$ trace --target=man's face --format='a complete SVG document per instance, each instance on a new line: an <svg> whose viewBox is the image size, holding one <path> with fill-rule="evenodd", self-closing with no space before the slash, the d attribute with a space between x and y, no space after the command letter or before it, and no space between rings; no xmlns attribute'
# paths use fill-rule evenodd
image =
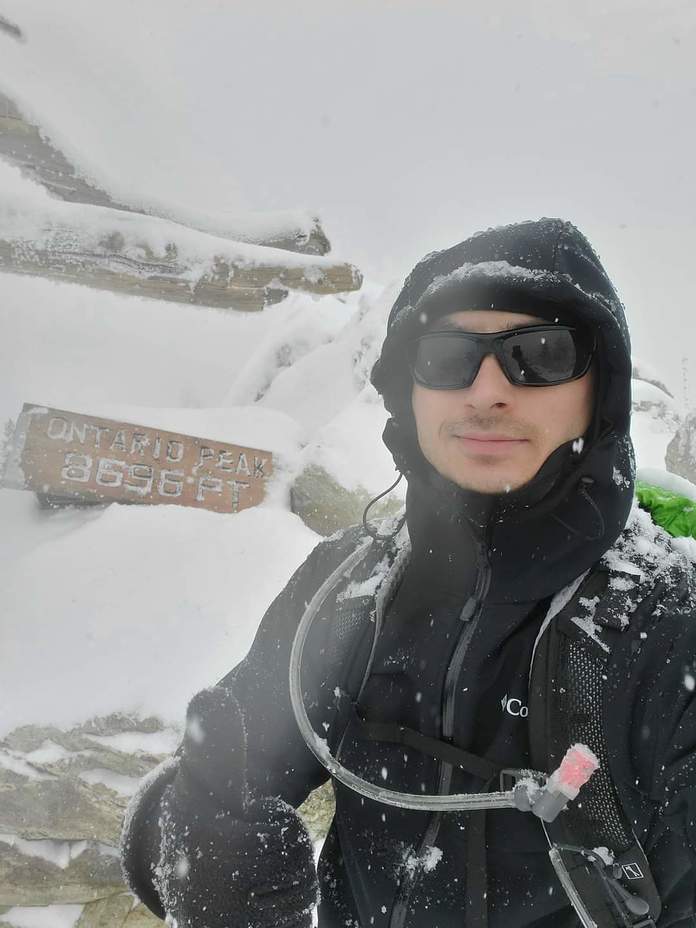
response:
<svg viewBox="0 0 696 928"><path fill-rule="evenodd" d="M582 436L590 425L593 405L593 369L580 379L563 384L541 387L520 386L509 382L493 354L483 358L477 377L469 388L450 390L433 390L414 383L412 399L419 444L424 456L441 475L464 488L484 493L496 493L516 489L531 480L551 453L563 443ZM499 311L467 310L450 314L432 326L434 332L445 322L465 331L489 333L547 322L535 316Z"/></svg>

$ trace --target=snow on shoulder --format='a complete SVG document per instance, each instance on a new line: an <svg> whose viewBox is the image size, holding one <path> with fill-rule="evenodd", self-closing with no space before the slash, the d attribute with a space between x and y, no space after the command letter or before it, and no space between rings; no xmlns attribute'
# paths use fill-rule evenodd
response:
<svg viewBox="0 0 696 928"><path fill-rule="evenodd" d="M682 578L687 577L691 599L696 606L696 570L692 553L695 549L696 543L693 539L674 538L654 521L650 513L641 508L635 500L625 528L615 544L601 559L601 563L609 569L610 577L607 593L611 598L610 610L621 627L626 626L641 597L659 581L664 581L668 590L679 583Z"/></svg>
<svg viewBox="0 0 696 928"><path fill-rule="evenodd" d="M674 538L653 521L650 513L642 509L635 500L624 530L613 545L601 558L600 564L608 573L608 584L602 595L582 595L583 584L592 571L587 571L553 597L539 634L546 629L549 623L577 597L570 620L603 650L609 652L609 646L602 636L603 627L618 629L627 628L638 605L660 580L664 582L668 597L670 590L680 588L686 578L687 600L680 608L696 610L696 565L693 553L696 549L696 540L689 538ZM666 608L658 603L654 614L659 615Z"/></svg>

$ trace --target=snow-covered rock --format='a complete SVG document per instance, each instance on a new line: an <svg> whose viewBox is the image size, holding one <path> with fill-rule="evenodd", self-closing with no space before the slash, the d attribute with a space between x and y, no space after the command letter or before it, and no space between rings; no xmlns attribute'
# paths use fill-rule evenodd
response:
<svg viewBox="0 0 696 928"><path fill-rule="evenodd" d="M5 190L0 203L0 268L16 273L40 276L169 301L252 311L285 298L292 289L319 295L357 290L363 279L356 267L323 255L306 255L264 246L235 241L161 218L99 205L64 202L49 197L45 191L5 169L0 176L11 189Z"/></svg>
<svg viewBox="0 0 696 928"><path fill-rule="evenodd" d="M692 483L696 483L696 411L691 411L684 419L666 448L666 466L669 471L684 478Z"/></svg>

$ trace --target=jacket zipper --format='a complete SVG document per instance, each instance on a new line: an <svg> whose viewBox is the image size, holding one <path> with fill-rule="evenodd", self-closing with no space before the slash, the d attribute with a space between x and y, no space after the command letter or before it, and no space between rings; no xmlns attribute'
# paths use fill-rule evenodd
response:
<svg viewBox="0 0 696 928"><path fill-rule="evenodd" d="M463 626L448 665L443 686L441 735L444 740L451 740L454 733L454 713L457 683L474 632L477 626L490 585L491 573L488 557L488 526L484 538L478 545L478 571L474 592L463 608L461 616ZM409 903L418 875L415 870L402 882L390 916L389 928L404 928ZM433 813L417 848L417 857L421 856L426 849L434 844L441 824L442 813ZM439 762L438 794L443 795L449 790L453 771L452 765L445 762Z"/></svg>

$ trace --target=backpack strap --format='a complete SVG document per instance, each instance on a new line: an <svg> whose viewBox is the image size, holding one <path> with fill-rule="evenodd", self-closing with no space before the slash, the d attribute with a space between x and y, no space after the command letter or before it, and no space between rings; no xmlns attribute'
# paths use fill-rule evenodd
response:
<svg viewBox="0 0 696 928"><path fill-rule="evenodd" d="M611 592L623 586L612 582L612 572L600 564L588 573L566 605L547 624L537 644L531 670L529 700L529 738L532 764L538 769L555 770L569 746L578 742L588 746L599 758L600 768L583 788L578 801L570 804L567 810L545 826L552 863L580 919L586 928L654 928L661 911L661 901L645 854L625 812L611 774L603 720L608 698L606 671L614 642L624 626L613 609L600 616L600 610L614 602ZM637 589L632 598L638 601Z"/></svg>
<svg viewBox="0 0 696 928"><path fill-rule="evenodd" d="M350 569L342 570L345 564L339 561L334 572L316 593L322 597L319 610L307 633L303 662L303 670L311 697L305 701L316 732L321 727L326 731L331 754L338 756L342 740L352 716L352 707L370 672L376 641L386 606L399 583L410 556L410 543L403 519L399 517L384 523L361 558ZM353 531L346 549L349 553L366 541L365 534Z"/></svg>

